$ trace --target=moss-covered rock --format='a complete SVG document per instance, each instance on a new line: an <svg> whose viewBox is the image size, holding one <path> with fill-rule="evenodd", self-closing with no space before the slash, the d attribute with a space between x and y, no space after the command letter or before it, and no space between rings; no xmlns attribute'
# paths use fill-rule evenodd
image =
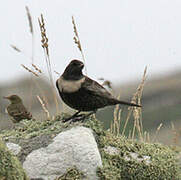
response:
<svg viewBox="0 0 181 180"><path fill-rule="evenodd" d="M20 124L16 124L15 128L9 130L5 130L1 131L0 136L5 142L11 142L20 145L22 149L20 153L17 155L20 161L23 163L27 155L34 150L39 149L39 148L48 146L52 141L53 137L54 137L59 133L68 128L75 125L68 126L70 125L68 124L61 123L61 119L65 118L68 114L62 114L61 116L57 116L51 120L47 120L41 121L33 119L31 120L22 120Z"/></svg>
<svg viewBox="0 0 181 180"><path fill-rule="evenodd" d="M97 140L103 163L103 168L99 168L97 172L101 180L117 179L118 180L122 179L131 180L131 179L138 180L159 180L157 179L164 180L173 180L171 179L177 180L181 179L180 173L181 169L178 162L178 153L170 148L170 147L159 144L143 143L135 141L130 140L124 137L120 136L117 137L108 131L103 131L102 127L98 121L96 120L88 122L86 126L91 127L96 132L97 136ZM112 153L108 153L105 149L108 147L113 147L117 149ZM136 154L137 156L135 158L130 154ZM150 158L143 158L148 157Z"/></svg>
<svg viewBox="0 0 181 180"><path fill-rule="evenodd" d="M178 161L178 152L167 146L159 144L143 143L135 140L133 141L121 136L116 136L112 134L108 131L103 130L103 128L100 122L92 117L90 117L85 123L81 123L84 126L91 128L94 132L97 143L102 157L103 167L98 169L97 173L101 180L118 179L124 179L128 180L135 179L141 180L148 179L168 179L166 180L172 179L176 180L181 178L181 170ZM4 140L17 143L21 145L22 149L28 149L28 152L40 148L40 144L46 145L51 142L51 139L56 135L66 129L68 129L80 123L62 123L61 121L64 117L64 115L56 117L52 120L46 120L42 122L38 121L23 121L23 127L19 127L13 130L9 131L4 131L0 135ZM110 153L105 149L108 147L114 147L114 153ZM70 173L72 174L72 179L74 179L74 173ZM27 154L23 151L23 155Z"/></svg>
<svg viewBox="0 0 181 180"><path fill-rule="evenodd" d="M10 152L0 138L0 180L28 180L28 177L26 175L24 170L23 169L21 164L17 158Z"/></svg>

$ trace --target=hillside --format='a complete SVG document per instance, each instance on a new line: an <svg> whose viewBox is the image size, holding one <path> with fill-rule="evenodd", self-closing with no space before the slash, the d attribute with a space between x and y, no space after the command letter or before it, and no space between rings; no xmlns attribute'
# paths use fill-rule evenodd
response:
<svg viewBox="0 0 181 180"><path fill-rule="evenodd" d="M181 77L181 71L177 72L171 73L166 76L157 77L152 79L147 78L144 88L142 100L143 110L143 126L146 131L154 133L158 126L162 123L163 125L158 135L163 137L162 139L158 138L161 141L165 143L171 143L173 139L171 127L171 121L174 125L178 131L181 126ZM45 113L42 108L36 97L38 95L45 98L48 110L53 114L56 112L56 109L51 89L49 83L45 80L39 80L35 82L31 83L30 78L26 78L12 84L0 86L0 97L2 97L11 94L18 94L24 99L24 103L29 109L31 106L31 110L34 116L42 116L42 120L45 115ZM135 91L139 83L140 82L131 82L131 83L118 86L115 90L116 93L121 92L121 99L130 101L132 95ZM104 120L104 124L105 128L110 128L110 123L113 118L113 107L109 107L103 109L98 112L96 116L100 119ZM12 126L12 123L7 119L7 115L4 110L8 103L6 100L1 99L0 103L0 107L1 116L0 125L1 129L3 129ZM127 115L127 107L123 107L122 116L123 121ZM30 89L33 85L33 91L32 102L30 98ZM133 125L133 121L129 121L129 126ZM58 100L60 104L62 104L57 93ZM60 109L59 113L65 111L65 107L64 110ZM162 131L167 134L162 136ZM168 131L169 129L169 133L166 133ZM168 134L168 137L166 136Z"/></svg>

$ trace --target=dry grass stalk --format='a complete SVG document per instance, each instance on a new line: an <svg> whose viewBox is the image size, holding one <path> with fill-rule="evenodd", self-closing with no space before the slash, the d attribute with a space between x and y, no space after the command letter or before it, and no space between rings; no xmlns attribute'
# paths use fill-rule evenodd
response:
<svg viewBox="0 0 181 180"><path fill-rule="evenodd" d="M148 131L147 134L145 142L151 143L149 142L151 142L150 137L150 133Z"/></svg>
<svg viewBox="0 0 181 180"><path fill-rule="evenodd" d="M113 112L114 116L113 123L111 123L111 132L116 135L119 136L120 132L120 126L121 122L120 124L121 118L121 109L119 109L119 104L117 104L114 109L114 114ZM118 97L119 100L120 96L120 94Z"/></svg>
<svg viewBox="0 0 181 180"><path fill-rule="evenodd" d="M19 52L25 56L25 57L30 59L32 64L32 66L33 67L29 68L24 65L21 65L24 69L31 73L31 86L29 90L30 90L29 97L29 105L28 109L31 109L32 103L32 93L34 85L33 82L34 82L36 86L37 86L41 93L41 94L45 94L41 88L39 84L33 77L33 75L37 77L39 77L39 74L37 73L42 73L41 69L39 68L33 63L34 59L34 37L33 28L32 17L31 15L28 7L26 7L26 10L29 24L30 30L30 32L32 36L32 53L31 57L28 56L21 50L14 45L10 45L15 51ZM34 72L34 68L36 71L38 72Z"/></svg>
<svg viewBox="0 0 181 180"><path fill-rule="evenodd" d="M41 69L39 68L34 64L32 64L32 67L37 71L40 73L42 73Z"/></svg>
<svg viewBox="0 0 181 180"><path fill-rule="evenodd" d="M129 109L128 114L126 118L126 121L125 121L123 129L121 135L124 136L125 134L125 130L126 132L127 125L132 113L132 110L130 110Z"/></svg>
<svg viewBox="0 0 181 180"><path fill-rule="evenodd" d="M135 129L137 129L139 136L140 140L142 140L143 142L144 137L143 139L143 134L142 117L142 113L141 108L133 107L129 107L128 110L129 110L128 113L126 120L124 124L123 130L122 132L122 136L124 135L127 127L127 125L133 111L134 123L134 124L132 132L132 139L134 139L135 135ZM147 67L145 67L144 73L142 79L142 80L137 89L136 92L133 96L133 97L131 101L132 103L141 104L141 99L144 85L146 78Z"/></svg>
<svg viewBox="0 0 181 180"><path fill-rule="evenodd" d="M46 114L48 119L50 119L50 114L47 108L46 107L46 106L42 99L37 95L37 99L38 99L42 107L42 108Z"/></svg>
<svg viewBox="0 0 181 180"><path fill-rule="evenodd" d="M152 142L156 142L155 141L157 137L158 133L160 130L163 124L161 122L160 124L157 128L157 131L156 129L155 135L152 141Z"/></svg>
<svg viewBox="0 0 181 180"><path fill-rule="evenodd" d="M112 128L113 124L111 121L110 128L110 132L113 133L113 126Z"/></svg>
<svg viewBox="0 0 181 180"><path fill-rule="evenodd" d="M114 109L113 118L114 116L113 122L113 126L112 124L113 130L113 132L112 133L116 135L117 134L116 130L117 132L118 120L118 115L119 109L119 105L117 104Z"/></svg>
<svg viewBox="0 0 181 180"><path fill-rule="evenodd" d="M32 48L31 51L32 49L31 59L31 63L34 64L34 52L35 48L34 43L34 32L33 28L34 30L33 26L32 17L30 13L29 9L27 6L25 7L26 11L28 20L31 36L32 34L32 41L31 46L32 44ZM32 95L33 87L33 83L32 79L33 81L33 77L31 74L30 80L31 78L31 83L29 91L29 109L31 109L32 105ZM31 69L33 72L33 67Z"/></svg>
<svg viewBox="0 0 181 180"><path fill-rule="evenodd" d="M147 141L145 142L151 142L150 139L150 135L151 134L147 133Z"/></svg>
<svg viewBox="0 0 181 180"><path fill-rule="evenodd" d="M150 140L150 136L149 132L145 131L144 134L144 142L146 142L150 143L151 141Z"/></svg>
<svg viewBox="0 0 181 180"><path fill-rule="evenodd" d="M42 37L41 41L43 49L46 51L46 54L49 58L49 54L48 41L48 37L47 39L45 24L44 19L42 14L41 13L41 18L40 19L38 18L39 25L41 33L41 37ZM47 63L50 67L48 68L51 68L50 60L46 58L46 59L48 62Z"/></svg>
<svg viewBox="0 0 181 180"><path fill-rule="evenodd" d="M47 67L48 72L51 85L54 99L56 106L56 110L58 114L59 109L58 100L57 102L56 93L55 86L54 86L52 74L51 65L49 53L48 38L46 34L46 31L44 19L42 14L41 13L41 18L38 18L39 25L40 27L41 34L42 40L41 38L42 48L43 46L46 61Z"/></svg>
<svg viewBox="0 0 181 180"><path fill-rule="evenodd" d="M150 136L149 132L145 131L144 132L143 138L144 140L142 141L150 143L151 141L150 140Z"/></svg>
<svg viewBox="0 0 181 180"><path fill-rule="evenodd" d="M142 142L144 138L143 137L143 133L142 116L142 109L140 108L133 107L135 108L130 108L130 110L133 110L134 124L132 134L132 139L134 139L135 135L135 130L136 128L139 135L139 138ZM143 75L142 80L137 89L135 94L134 94L131 102L134 103L136 103L140 105L141 103L141 99L143 91L143 88L145 83L146 77L147 67L145 67Z"/></svg>
<svg viewBox="0 0 181 180"><path fill-rule="evenodd" d="M32 18L28 7L26 5L25 9L26 8L27 15L30 29L30 33L33 34L34 31L33 30Z"/></svg>
<svg viewBox="0 0 181 180"><path fill-rule="evenodd" d="M80 39L78 34L78 30L77 30L75 21L73 15L72 17L72 22L75 36L73 37L74 41L81 53L82 57L82 58L85 64L85 58L81 44ZM87 69L85 65L85 72L87 75Z"/></svg>
<svg viewBox="0 0 181 180"><path fill-rule="evenodd" d="M144 142L146 142L147 136L147 132L145 130L144 132Z"/></svg>
<svg viewBox="0 0 181 180"><path fill-rule="evenodd" d="M60 73L54 70L55 73L59 76L60 76Z"/></svg>
<svg viewBox="0 0 181 180"><path fill-rule="evenodd" d="M35 85L39 91L42 97L43 97L43 101L46 102L46 106L48 110L48 100L45 94L46 94L43 88L41 87L39 82L33 78L34 79L32 79Z"/></svg>
<svg viewBox="0 0 181 180"><path fill-rule="evenodd" d="M10 45L15 51L20 52L21 52L21 50L15 46L14 45Z"/></svg>
<svg viewBox="0 0 181 180"><path fill-rule="evenodd" d="M122 109L119 109L118 116L118 120L117 131L117 135L121 134L120 133L121 119L121 117Z"/></svg>
<svg viewBox="0 0 181 180"><path fill-rule="evenodd" d="M25 65L21 64L22 67L26 70L31 73L37 77L39 77L39 75L38 74L27 67Z"/></svg>
<svg viewBox="0 0 181 180"><path fill-rule="evenodd" d="M142 119L141 115L141 111L135 108L133 111L134 123L132 134L132 139L136 138L135 137L135 131L136 129L139 135L139 138L142 142L144 138L143 137L143 132L141 126L142 123L140 122L142 122L141 117Z"/></svg>
<svg viewBox="0 0 181 180"><path fill-rule="evenodd" d="M172 130L173 136L173 143L175 146L179 144L178 142L179 140L179 134L176 129L172 121L171 123Z"/></svg>
<svg viewBox="0 0 181 180"><path fill-rule="evenodd" d="M128 139L131 139L131 130L129 130L128 137Z"/></svg>

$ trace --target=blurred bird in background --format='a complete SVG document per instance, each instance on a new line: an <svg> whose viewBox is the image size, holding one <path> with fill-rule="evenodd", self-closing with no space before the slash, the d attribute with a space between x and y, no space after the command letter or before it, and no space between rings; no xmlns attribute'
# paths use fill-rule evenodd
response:
<svg viewBox="0 0 181 180"><path fill-rule="evenodd" d="M17 123L21 121L23 119L28 119L28 120L32 119L32 114L29 112L27 110L23 104L23 103L20 97L16 95L12 95L10 96L4 97L4 99L6 99L10 100L11 104L7 107L7 111L10 116L14 118L11 120L15 123Z"/></svg>

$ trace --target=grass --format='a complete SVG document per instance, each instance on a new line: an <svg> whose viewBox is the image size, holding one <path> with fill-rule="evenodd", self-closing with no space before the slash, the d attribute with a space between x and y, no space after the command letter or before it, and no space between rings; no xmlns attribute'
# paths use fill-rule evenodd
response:
<svg viewBox="0 0 181 180"><path fill-rule="evenodd" d="M54 95L54 99L56 106L57 113L59 112L59 108L58 101L56 97L56 90L54 84L52 75L52 71L50 57L49 53L48 38L46 34L45 22L42 14L41 13L41 18L38 19L39 24L41 33L42 40L41 38L42 45L42 49L43 47L46 63L48 72L51 85L53 94Z"/></svg>
<svg viewBox="0 0 181 180"><path fill-rule="evenodd" d="M114 111L114 119L112 124L111 125L111 132L117 135L121 135L119 134L123 135L121 136L125 135L126 127L127 129L128 122L130 119L131 115L133 115L134 121L133 129L130 132L130 137L133 139L135 139L136 131L138 135L138 136L141 141L144 141L144 135L142 121L142 110L141 108L133 107L129 107L128 109L128 113L125 121L124 124L122 124L120 123L124 121L121 121L121 109L119 109L119 105L116 105ZM141 81L137 89L132 98L131 102L137 104L141 105L141 99L146 78L147 66L144 71L144 73ZM120 132L120 126L123 126L123 128L122 132ZM118 98L118 100L120 96L119 94Z"/></svg>
<svg viewBox="0 0 181 180"><path fill-rule="evenodd" d="M72 15L72 20L73 28L75 36L74 35L73 39L78 48L81 53L84 64L85 64L85 58L81 44L81 43L78 32L75 21L73 16ZM85 72L87 75L87 69L85 65Z"/></svg>

